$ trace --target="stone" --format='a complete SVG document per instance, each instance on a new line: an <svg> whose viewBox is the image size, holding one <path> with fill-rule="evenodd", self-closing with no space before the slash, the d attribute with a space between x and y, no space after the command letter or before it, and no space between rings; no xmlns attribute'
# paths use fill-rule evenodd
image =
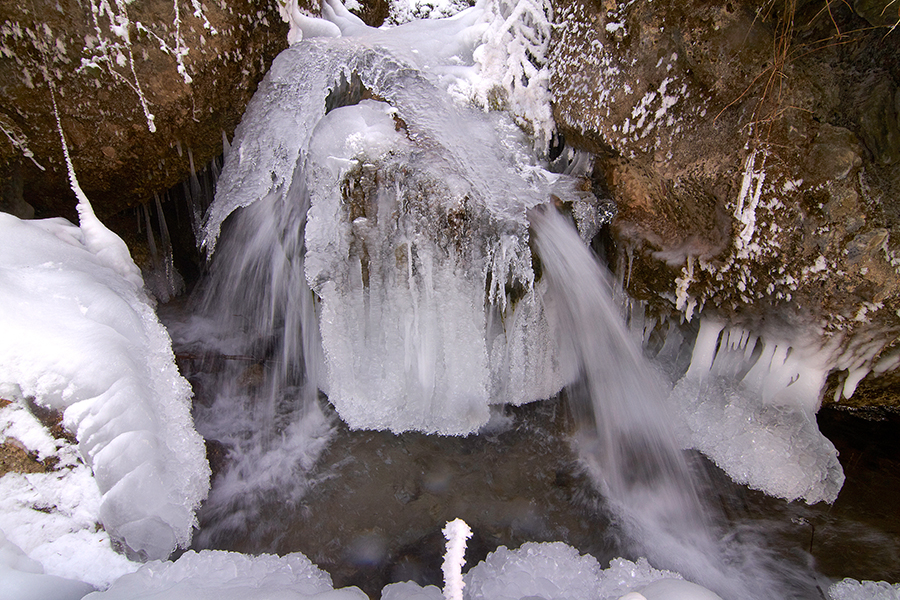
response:
<svg viewBox="0 0 900 600"><path fill-rule="evenodd" d="M167 0L142 0L111 9L126 26L119 30L127 39L110 28L110 18L101 12L96 27L90 11L99 0L38 0L26 3L7 2L0 5L0 85L5 99L0 109L0 125L6 134L0 137L0 174L6 188L16 167L21 169L23 200L34 207L38 216L74 216L75 199L69 189L53 107L54 96L79 182L102 218L149 200L187 177L192 163L197 170L222 152L222 137L231 137L249 99L275 55L286 46L286 28L277 11L277 3L260 0L215 1L203 3L203 13L196 14L190 3ZM101 42L111 50L104 57Z"/></svg>
<svg viewBox="0 0 900 600"><path fill-rule="evenodd" d="M858 15L862 3L825 6L824 0L770 3L764 11L757 3L741 0L722 2L655 0L652 4L554 0L556 22L549 57L555 121L570 145L594 153L594 185L609 192L619 209L612 226L611 260L632 295L649 303L652 310L689 319L703 310L762 333L775 314L781 336L821 330L822 345L834 342L836 369L872 363L893 350L900 331L900 236L893 234L900 223L900 172L897 161L900 29L874 29Z"/></svg>

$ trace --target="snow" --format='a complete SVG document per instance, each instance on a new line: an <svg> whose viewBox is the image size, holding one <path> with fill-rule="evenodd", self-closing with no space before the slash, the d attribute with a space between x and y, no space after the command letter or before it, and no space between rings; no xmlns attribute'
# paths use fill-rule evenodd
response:
<svg viewBox="0 0 900 600"><path fill-rule="evenodd" d="M26 552L28 556L42 566L42 571L50 575L80 580L96 586L105 586L119 576L134 570L139 566L113 550L109 535L97 526L101 495L90 469L81 461L75 446L65 441L52 438L34 416L19 403L13 403L0 410L0 429L6 441L19 443L42 460L56 459L55 470L45 473L8 473L0 479L0 532L9 543Z"/></svg>
<svg viewBox="0 0 900 600"><path fill-rule="evenodd" d="M834 447L819 431L815 419L820 393L829 369L829 354L814 344L808 346L799 339L793 342L761 337L748 330L733 328L711 318L702 318L689 370L675 386L669 398L685 426L681 433L683 446L699 449L738 482L788 500L802 499L809 503L834 502L845 478Z"/></svg>
<svg viewBox="0 0 900 600"><path fill-rule="evenodd" d="M9 541L0 530L0 578L3 588L0 592L0 598L12 600L77 600L93 590L93 586L86 583L45 573L40 563L30 558L15 544Z"/></svg>
<svg viewBox="0 0 900 600"><path fill-rule="evenodd" d="M0 388L9 399L23 401L26 397L64 414L63 425L78 436L80 457L93 470L100 493L99 519L111 537L139 555L160 558L190 541L194 510L207 491L209 472L202 440L193 429L190 414L190 387L175 368L169 338L135 279L111 233L82 210L86 223L84 230L61 219L26 222L0 213L0 330L5 332L0 344Z"/></svg>

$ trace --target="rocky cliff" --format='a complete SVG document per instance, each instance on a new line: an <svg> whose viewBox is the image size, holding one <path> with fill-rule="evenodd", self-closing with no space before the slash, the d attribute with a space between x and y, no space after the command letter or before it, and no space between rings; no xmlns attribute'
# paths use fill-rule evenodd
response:
<svg viewBox="0 0 900 600"><path fill-rule="evenodd" d="M557 24L551 56L555 119L569 143L595 153L594 185L610 194L620 209L613 228L613 257L634 295L666 310L678 310L687 320L702 311L761 332L797 339L802 331L820 333L817 343L828 346L837 374L831 385L845 403L866 371L890 372L898 361L892 349L900 328L900 237L896 233L900 192L900 30L891 27L900 19L895 1L839 3L823 1L720 2L655 0L651 2L561 0L553 3ZM853 400L868 402L889 401L881 383L863 386Z"/></svg>

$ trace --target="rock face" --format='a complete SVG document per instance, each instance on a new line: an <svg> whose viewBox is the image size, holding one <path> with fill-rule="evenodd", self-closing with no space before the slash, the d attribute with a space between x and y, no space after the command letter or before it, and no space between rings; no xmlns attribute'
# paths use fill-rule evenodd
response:
<svg viewBox="0 0 900 600"><path fill-rule="evenodd" d="M887 2L856 2L858 15L847 6L817 0L769 3L656 0L649 2L558 0L554 7L557 23L551 54L554 115L568 142L596 153L595 181L609 192L620 208L613 232L620 265L628 264L630 293L689 318L704 309L735 322L792 339L790 327L821 329L823 344L833 343L835 369L891 370L897 361L887 357L900 329L900 236L894 234L900 211L900 30L883 26L900 18L878 20L871 15L897 11Z"/></svg>
<svg viewBox="0 0 900 600"><path fill-rule="evenodd" d="M189 148L197 169L221 152L223 135L231 136L256 86L276 54L286 46L286 29L277 12L277 3L266 0L216 0L202 4L183 0L142 0L118 6L94 0L37 0L25 3L5 2L0 8L0 87L4 100L0 108L0 177L3 181L0 209L29 217L33 205L39 215L74 215L74 201L68 187L51 94L52 89L79 181L102 217L153 198L153 194L169 188L189 175Z"/></svg>

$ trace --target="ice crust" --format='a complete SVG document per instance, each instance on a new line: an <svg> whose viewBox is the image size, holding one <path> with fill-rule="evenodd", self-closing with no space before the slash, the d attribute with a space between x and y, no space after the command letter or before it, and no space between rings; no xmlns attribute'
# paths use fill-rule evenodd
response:
<svg viewBox="0 0 900 600"><path fill-rule="evenodd" d="M365 594L356 587L333 590L330 576L318 568L306 556L295 552L282 557L266 554L252 556L231 552L205 550L200 552L188 551L175 562L153 561L144 565L137 572L122 577L105 591L88 594L84 600L134 600L139 599L194 600L366 600Z"/></svg>
<svg viewBox="0 0 900 600"><path fill-rule="evenodd" d="M535 597L547 600L617 600L630 593L638 593L651 588L647 600L680 600L683 596L675 595L685 583L677 572L655 569L643 558L633 562L623 558L613 559L607 569L603 569L595 558L589 555L580 555L576 549L561 542L527 543L514 551L501 546L465 575L465 600L522 600ZM700 586L689 584L695 593L702 591L703 595L696 595L697 600L712 600L719 597ZM652 594L653 585L657 588L668 586L662 593Z"/></svg>
<svg viewBox="0 0 900 600"><path fill-rule="evenodd" d="M845 478L833 444L821 434L814 418L828 370L827 356L796 343L780 342L707 318L702 320L688 371L674 387L670 398L686 426L681 432L684 446L699 449L738 482L788 500L802 499L810 504L821 501L834 502Z"/></svg>
<svg viewBox="0 0 900 600"><path fill-rule="evenodd" d="M850 578L846 578L841 581L834 584L828 589L828 594L831 600L896 600L900 599L900 584L892 584L882 581L877 582L871 581L859 581Z"/></svg>
<svg viewBox="0 0 900 600"><path fill-rule="evenodd" d="M168 336L134 277L127 277L110 262L106 246L86 247L84 231L62 219L26 222L0 213L0 331L0 393L13 399L34 398L36 402L64 413L64 426L77 435L81 457L91 467L102 497L98 517L112 538L140 556L163 559L176 547L189 544L195 508L207 493L209 472L202 440L192 428L189 384L177 373Z"/></svg>

